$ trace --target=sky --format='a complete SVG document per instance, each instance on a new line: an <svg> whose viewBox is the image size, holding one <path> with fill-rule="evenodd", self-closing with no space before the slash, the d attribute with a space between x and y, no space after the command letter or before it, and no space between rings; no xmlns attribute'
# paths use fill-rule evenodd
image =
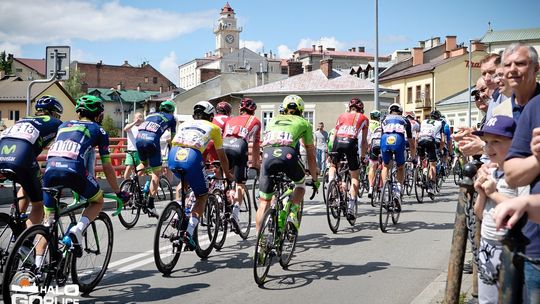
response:
<svg viewBox="0 0 540 304"><path fill-rule="evenodd" d="M146 61L178 85L178 66L193 59L203 57L206 52L215 51L215 37L212 30L226 1L203 0L0 0L0 49L21 58L44 59L46 46L67 45L71 47L71 60L93 63L101 60L104 64L121 65L126 60L135 67ZM375 54L375 0L307 1L303 0L281 1L230 0L229 4L235 11L239 26L243 27L240 37L240 47L245 46L256 52L277 54L278 58L289 58L295 50L315 44L344 51L353 47L364 46L367 53ZM487 32L490 23L493 30L540 28L540 0L489 1L483 0L458 0L450 1L428 0L378 0L379 55L389 55L395 50L418 46L418 41L434 37L457 36L458 43L480 38Z"/></svg>

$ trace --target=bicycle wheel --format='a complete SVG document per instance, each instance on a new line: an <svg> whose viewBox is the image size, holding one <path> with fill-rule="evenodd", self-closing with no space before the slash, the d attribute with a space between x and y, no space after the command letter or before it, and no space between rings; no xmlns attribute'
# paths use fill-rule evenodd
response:
<svg viewBox="0 0 540 304"><path fill-rule="evenodd" d="M394 225L398 223L401 212L402 202L400 198L398 197L393 196L392 205L392 210L391 214L392 222Z"/></svg>
<svg viewBox="0 0 540 304"><path fill-rule="evenodd" d="M79 285L81 293L86 294L92 291L99 283L103 277L108 267L112 253L113 245L113 228L112 223L108 215L101 211L98 216L87 228L83 233L84 243L84 248L83 255L79 258L74 258L72 264L72 278L74 283Z"/></svg>
<svg viewBox="0 0 540 304"><path fill-rule="evenodd" d="M412 166L413 165L407 165L406 167L404 187L405 192L407 195L411 195L413 187L414 187L414 170Z"/></svg>
<svg viewBox="0 0 540 304"><path fill-rule="evenodd" d="M12 296L23 292L26 296L30 297L34 296L39 297L43 296L42 290L48 290L49 287L57 286L56 282L57 274L61 276L61 269L53 259L52 252L57 252L53 249L52 242L52 238L48 228L42 225L34 225L23 232L16 241L5 265L2 289L4 303L12 303ZM36 251L42 251L43 258L40 265L35 265ZM29 283L34 281L35 285ZM59 239L55 238L56 242Z"/></svg>
<svg viewBox="0 0 540 304"><path fill-rule="evenodd" d="M329 168L325 168L324 173L323 171L323 176L321 188L322 188L323 199L325 204L327 203L326 199L327 197L326 195L328 187L329 182L329 178L328 173Z"/></svg>
<svg viewBox="0 0 540 304"><path fill-rule="evenodd" d="M220 215L218 225L219 228L217 233L218 233L214 247L217 251L221 250L225 242L228 231L228 225L227 212L225 200L225 196L222 190L217 189L212 192L216 196L217 200L218 207L220 211Z"/></svg>
<svg viewBox="0 0 540 304"><path fill-rule="evenodd" d="M251 191L251 194L253 205L256 212L258 210L259 198L260 198L259 191L259 180L258 176L255 176L255 179L254 179Z"/></svg>
<svg viewBox="0 0 540 304"><path fill-rule="evenodd" d="M337 184L335 180L334 180L329 183L327 194L326 203L327 218L330 230L334 233L337 233L339 227L341 207L339 186Z"/></svg>
<svg viewBox="0 0 540 304"><path fill-rule="evenodd" d="M454 182L457 186L461 182L462 176L461 168L459 164L456 163L456 164L453 169L453 176Z"/></svg>
<svg viewBox="0 0 540 304"><path fill-rule="evenodd" d="M359 180L358 193L358 198L361 198L363 195L364 191L368 190L369 189L369 185L366 189L367 174L365 165L361 165L360 168L358 180Z"/></svg>
<svg viewBox="0 0 540 304"><path fill-rule="evenodd" d="M4 267L6 264L9 255L14 245L18 235L21 233L24 228L20 227L20 228L14 227L16 226L9 215L4 213L0 213L0 274L4 274L3 273ZM2 284L3 276L4 275L0 275L0 285Z"/></svg>
<svg viewBox="0 0 540 304"><path fill-rule="evenodd" d="M240 230L239 233L240 237L244 240L246 240L249 235L251 226L251 222L252 216L250 198L249 200L249 195L246 194L248 193L244 193L243 202L240 207L239 218L239 226Z"/></svg>
<svg viewBox="0 0 540 304"><path fill-rule="evenodd" d="M371 203L372 207L376 207L376 205L379 201L381 189L380 185L381 181L381 170L379 169L377 169L375 175L373 186L373 192L371 198Z"/></svg>
<svg viewBox="0 0 540 304"><path fill-rule="evenodd" d="M159 180L159 184L158 188L156 192L156 197L158 201L165 201L169 202L174 199L173 198L173 192L171 184L165 176L161 176Z"/></svg>
<svg viewBox="0 0 540 304"><path fill-rule="evenodd" d="M131 179L127 179L122 182L120 186L121 191L125 191L132 194L130 200L124 204L123 209L118 215L118 217L122 225L127 229L132 228L137 222L139 218L141 210L142 200L140 189L136 189L137 187L137 183Z"/></svg>
<svg viewBox="0 0 540 304"><path fill-rule="evenodd" d="M415 197L416 197L418 203L423 203L423 199L425 194L425 189L423 172L421 167L417 167L414 174L415 193Z"/></svg>
<svg viewBox="0 0 540 304"><path fill-rule="evenodd" d="M258 234L255 249L253 270L255 282L259 285L263 285L272 262L272 260L275 255L275 250L274 245L277 239L277 213L275 209L270 208L265 213L262 220L259 233Z"/></svg>
<svg viewBox="0 0 540 304"><path fill-rule="evenodd" d="M194 231L193 237L196 244L195 253L202 259L206 259L210 254L214 247L217 237L219 230L219 221L220 219L219 206L217 202L217 198L213 194L209 194L206 204L204 213L201 217L199 224ZM202 226L201 223L205 223L206 227L205 232L209 239L199 239L200 231L199 231Z"/></svg>
<svg viewBox="0 0 540 304"><path fill-rule="evenodd" d="M379 225L382 232L386 234L388 222L392 211L392 203L393 205L392 198L393 197L392 190L392 184L388 181L384 183L381 194L380 199Z"/></svg>
<svg viewBox="0 0 540 304"><path fill-rule="evenodd" d="M183 227L187 227L188 218L184 216L184 212L181 206L177 202L173 201L166 206L161 215L158 222L154 238L154 246L153 250L155 263L158 270L167 276L175 266L180 256L183 244L181 237L180 230Z"/></svg>
<svg viewBox="0 0 540 304"><path fill-rule="evenodd" d="M287 268L294 253L297 241L298 231L291 222L286 222L283 233L281 236L281 246L280 250L281 254L280 257L279 262L283 269L287 269Z"/></svg>

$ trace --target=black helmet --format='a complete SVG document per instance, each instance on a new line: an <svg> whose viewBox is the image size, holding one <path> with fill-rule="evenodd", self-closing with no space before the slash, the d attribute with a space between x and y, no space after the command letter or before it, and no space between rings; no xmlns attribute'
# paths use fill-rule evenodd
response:
<svg viewBox="0 0 540 304"><path fill-rule="evenodd" d="M436 110L434 110L430 113L430 117L435 120L440 120L441 116L441 115L440 111Z"/></svg>

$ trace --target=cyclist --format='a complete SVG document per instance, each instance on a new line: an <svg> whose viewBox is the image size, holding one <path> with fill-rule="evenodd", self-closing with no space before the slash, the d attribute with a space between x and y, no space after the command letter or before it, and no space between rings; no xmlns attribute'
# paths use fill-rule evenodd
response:
<svg viewBox="0 0 540 304"><path fill-rule="evenodd" d="M230 119L232 110L232 106L227 101L221 101L216 105L215 110L217 114L213 117L212 123L216 125L220 128L222 134L224 133L225 127L226 122ZM203 153L203 160L210 162L218 160L218 156L214 147L213 141L210 141L208 145Z"/></svg>
<svg viewBox="0 0 540 304"><path fill-rule="evenodd" d="M176 170L181 169L185 171L185 179L191 188L196 198L196 203L191 208L191 214L186 232L182 238L190 250L194 250L196 245L192 237L195 229L199 222L199 218L203 214L208 196L208 183L202 154L209 141L213 139L219 161L224 168L228 168L229 166L227 157L223 149L220 128L211 122L215 113L215 109L213 105L207 101L199 101L194 105L193 116L194 120L183 122L179 127L179 131L172 140L172 146L168 160L170 169L174 172L177 177L181 178L180 173ZM232 180L231 174L225 169L225 174L227 179Z"/></svg>
<svg viewBox="0 0 540 304"><path fill-rule="evenodd" d="M389 106L388 113L381 124L383 130L383 134L381 138L381 153L384 165L381 174L381 179L386 182L393 155L395 158L397 169L397 187L394 189L401 198L402 193L401 190L404 179L404 167L406 150L405 149L405 138L408 141L411 152L411 156L414 160L416 153L416 147L412 136L411 125L409 121L402 116L403 110L399 103L394 103ZM400 208L399 203L397 208Z"/></svg>
<svg viewBox="0 0 540 304"><path fill-rule="evenodd" d="M259 165L260 145L261 122L254 114L257 107L256 103L250 98L242 98L239 109L240 115L229 119L226 123L223 136L223 148L229 161L229 170L233 171L236 184L236 190L232 215L233 225L238 229L240 207L243 201L246 189L245 184L247 180L248 151L249 141L252 141L251 153L253 158L252 161L252 166L258 169Z"/></svg>
<svg viewBox="0 0 540 304"><path fill-rule="evenodd" d="M260 223L269 204L273 196L273 191L274 187L273 180L269 176L282 171L296 184L292 195L292 200L291 211L287 220L293 223L298 231L299 226L298 213L305 191L305 171L304 166L300 159L299 145L302 140L306 150L308 167L314 183L318 187L319 185L312 125L303 118L304 102L302 98L296 95L289 95L284 98L282 103L284 111L283 115L278 115L269 122L263 141L263 158L260 175L260 182L259 186L260 194L260 203L256 216L256 228L258 232L260 228Z"/></svg>
<svg viewBox="0 0 540 304"><path fill-rule="evenodd" d="M451 131L450 126L446 120L446 117L443 115L441 115L441 121L443 125L443 130L445 142L445 145L443 149L443 158L444 164L448 164L449 163L448 158L453 159L453 144L451 136L452 135ZM445 173L448 174L448 172Z"/></svg>
<svg viewBox="0 0 540 304"><path fill-rule="evenodd" d="M97 181L92 174L88 174L88 168L84 157L98 146L104 173L109 184L118 197L125 201L129 200L129 193L121 192L117 183L115 172L110 160L109 149L109 138L107 132L99 126L103 118L104 107L100 99L91 95L86 95L78 98L75 109L79 116L79 120L66 121L59 127L57 137L48 152L46 169L43 178L43 187L51 187L61 185L71 189L87 199L89 206L84 210L78 223L70 229L64 239L64 243L73 248L76 256L80 257L83 251L82 234L90 222L94 220L102 209L104 201L102 192ZM50 225L54 219L55 198L45 191L44 195L45 213L45 225Z"/></svg>
<svg viewBox="0 0 540 304"><path fill-rule="evenodd" d="M381 114L379 110L373 110L370 114L370 118L368 130L368 141L369 147L368 152L370 164L368 175L369 185L368 198L372 198L373 189L374 185L375 173L378 168L379 164L380 150L380 143L382 134L382 130L380 122L380 118Z"/></svg>
<svg viewBox="0 0 540 304"><path fill-rule="evenodd" d="M46 95L38 99L35 105L35 115L21 119L12 126L2 132L0 143L1 154L0 159L0 168L13 170L16 174L17 181L21 186L17 196L26 198L19 200L19 207L21 212L25 213L28 206L28 199L32 202L32 206L30 214L26 223L28 227L35 224L41 223L43 216L43 196L41 188L41 175L37 157L42 151L53 140L56 135L58 128L62 123L59 119L63 112L63 108L61 104L55 97Z"/></svg>
<svg viewBox="0 0 540 304"><path fill-rule="evenodd" d="M171 138L174 137L176 129L176 121L174 116L175 106L174 102L167 100L160 104L159 108L159 112L155 112L148 115L143 123L139 127L139 132L136 139L136 145L139 155L141 163L138 168L140 170L146 167L150 166L152 170L149 196L148 202L149 216L158 217L154 203L155 197L159 183L159 174L161 170L162 161L160 145L160 138L166 130L170 129L171 134Z"/></svg>
<svg viewBox="0 0 540 304"><path fill-rule="evenodd" d="M143 113L137 112L134 116L133 121L125 126L124 129L127 135L127 151L132 152L133 158L128 154L126 154L125 163L126 168L124 174L124 179L128 179L130 174L135 168L140 163L138 153L135 144L135 140L137 136L138 132L138 127L144 120Z"/></svg>
<svg viewBox="0 0 540 304"><path fill-rule="evenodd" d="M441 146L440 139L443 132L443 127L441 121L439 121L440 117L440 111L435 110L430 113L430 118L422 121L418 137L419 155L422 159L427 154L429 165L429 170L428 175L429 179L427 192L432 200L434 196L434 185L436 181L437 146Z"/></svg>
<svg viewBox="0 0 540 304"><path fill-rule="evenodd" d="M351 182L352 186L350 190L350 197L348 203L347 219L351 221L355 219L354 209L357 197L359 185L359 171L360 165L358 157L359 143L361 152L360 154L361 160L365 159L367 148L367 143L368 127L369 121L363 113L364 107L363 102L358 98L352 98L349 103L348 108L349 110L339 116L335 127L336 131L332 152L337 152L337 155L333 155L332 163L329 170L329 181L333 180L336 170L336 163L345 155L347 159L351 177Z"/></svg>

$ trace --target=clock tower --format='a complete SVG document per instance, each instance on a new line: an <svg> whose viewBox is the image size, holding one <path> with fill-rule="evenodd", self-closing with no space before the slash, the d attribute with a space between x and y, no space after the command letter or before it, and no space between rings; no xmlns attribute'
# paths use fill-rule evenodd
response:
<svg viewBox="0 0 540 304"><path fill-rule="evenodd" d="M221 11L219 21L218 19L218 24L214 29L214 33L216 37L216 55L220 57L231 52L239 49L239 34L242 30L242 28L237 28L237 22L234 11L227 2Z"/></svg>

